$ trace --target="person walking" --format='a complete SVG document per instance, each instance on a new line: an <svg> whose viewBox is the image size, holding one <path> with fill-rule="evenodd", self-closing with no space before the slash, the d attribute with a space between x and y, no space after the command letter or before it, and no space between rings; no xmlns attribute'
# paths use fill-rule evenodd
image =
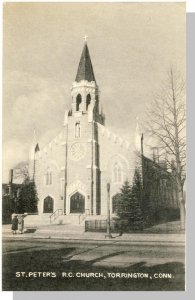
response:
<svg viewBox="0 0 195 300"><path fill-rule="evenodd" d="M12 228L12 233L15 234L16 234L16 232L18 229L18 220L17 215L14 215L12 219L12 226L11 230Z"/></svg>

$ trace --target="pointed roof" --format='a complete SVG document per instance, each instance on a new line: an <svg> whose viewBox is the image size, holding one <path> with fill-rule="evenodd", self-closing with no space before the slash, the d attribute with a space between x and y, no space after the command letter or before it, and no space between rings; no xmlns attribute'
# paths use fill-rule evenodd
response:
<svg viewBox="0 0 195 300"><path fill-rule="evenodd" d="M34 160L34 157L36 156L34 156L36 152L40 151L40 150L37 140L36 131L34 127L33 136L32 142L29 153L29 158L30 160Z"/></svg>
<svg viewBox="0 0 195 300"><path fill-rule="evenodd" d="M80 60L76 77L75 81L78 82L79 82L82 80L87 80L88 82L95 81L95 77L94 75L93 68L90 56L88 47L86 41L84 45L84 46Z"/></svg>
<svg viewBox="0 0 195 300"><path fill-rule="evenodd" d="M35 152L41 151L40 150L38 143L37 143L35 147Z"/></svg>
<svg viewBox="0 0 195 300"><path fill-rule="evenodd" d="M34 127L33 137L33 141L32 145L33 151L37 152L40 151L39 146L37 141L37 137L35 128Z"/></svg>

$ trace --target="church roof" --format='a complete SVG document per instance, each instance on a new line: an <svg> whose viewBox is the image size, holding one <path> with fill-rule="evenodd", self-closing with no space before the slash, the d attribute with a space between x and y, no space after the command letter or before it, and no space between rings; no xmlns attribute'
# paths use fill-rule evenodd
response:
<svg viewBox="0 0 195 300"><path fill-rule="evenodd" d="M90 56L89 51L87 44L88 43L85 43L80 60L76 77L75 81L78 82L79 82L82 80L87 80L88 82L95 81L95 77L94 75L93 68Z"/></svg>

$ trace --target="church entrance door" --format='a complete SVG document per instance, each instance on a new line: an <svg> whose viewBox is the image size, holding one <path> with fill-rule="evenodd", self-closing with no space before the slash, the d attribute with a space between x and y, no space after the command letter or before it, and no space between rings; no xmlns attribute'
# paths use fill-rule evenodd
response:
<svg viewBox="0 0 195 300"><path fill-rule="evenodd" d="M71 196L70 201L70 213L84 213L85 209L85 197L81 194L78 192L77 192Z"/></svg>

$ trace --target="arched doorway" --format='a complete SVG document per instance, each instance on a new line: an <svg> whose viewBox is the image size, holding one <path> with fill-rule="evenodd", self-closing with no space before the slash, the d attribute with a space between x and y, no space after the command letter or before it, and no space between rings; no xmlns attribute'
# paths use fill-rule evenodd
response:
<svg viewBox="0 0 195 300"><path fill-rule="evenodd" d="M70 213L84 213L85 209L85 197L81 194L78 192L77 192L73 194L70 199Z"/></svg>
<svg viewBox="0 0 195 300"><path fill-rule="evenodd" d="M54 205L54 201L52 197L48 196L44 199L44 204L43 213L53 213Z"/></svg>

